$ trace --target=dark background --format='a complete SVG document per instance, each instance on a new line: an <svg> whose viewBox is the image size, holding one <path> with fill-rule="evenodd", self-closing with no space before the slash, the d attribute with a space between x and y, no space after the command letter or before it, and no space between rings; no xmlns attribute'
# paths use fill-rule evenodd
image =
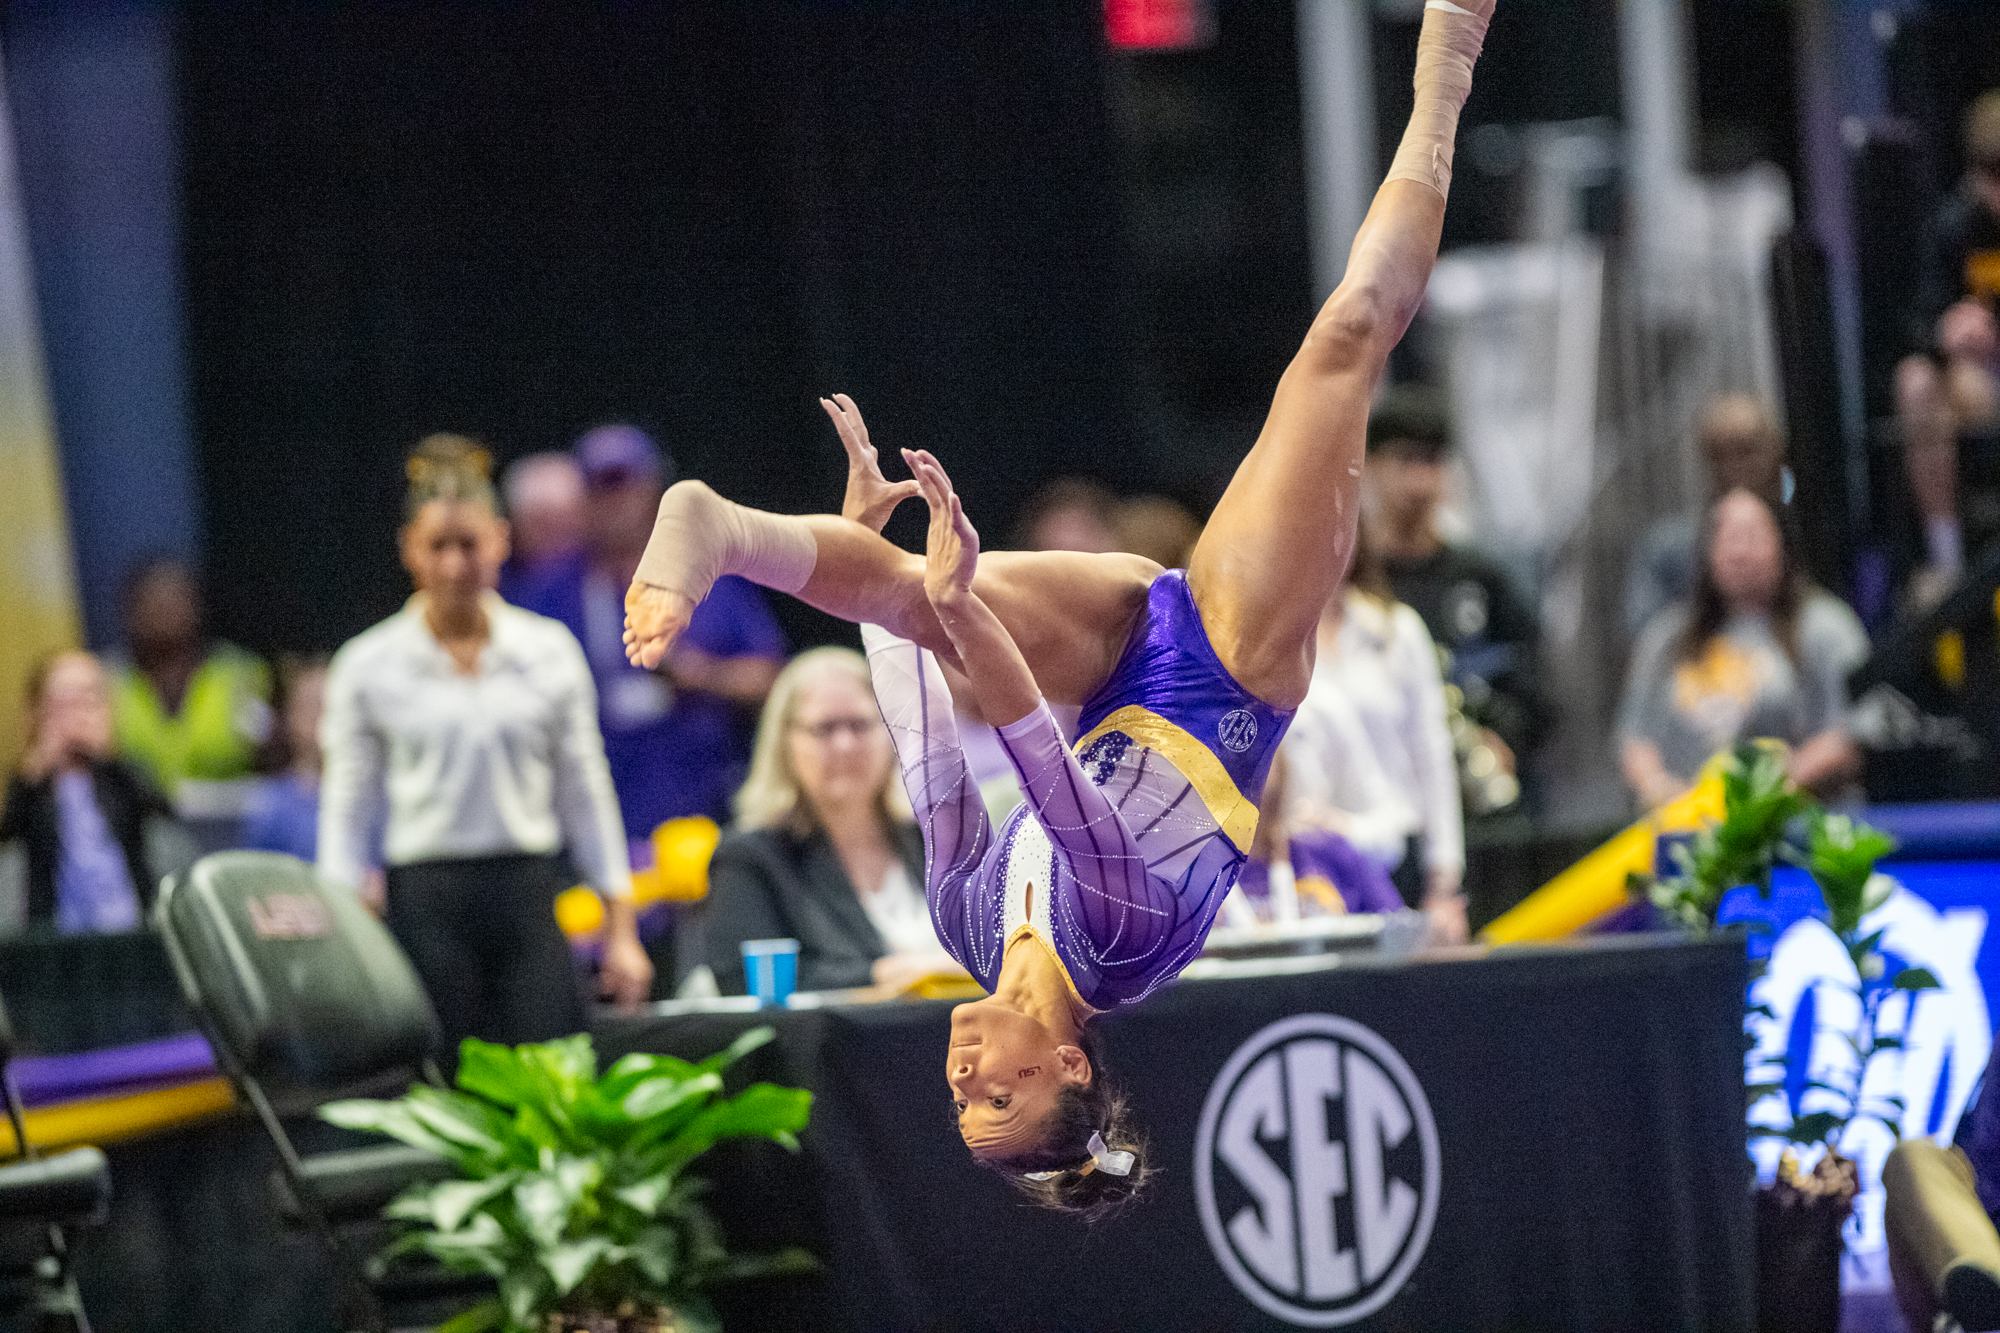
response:
<svg viewBox="0 0 2000 1333"><path fill-rule="evenodd" d="M405 453L421 434L447 428L484 438L503 464L606 420L631 420L658 435L690 474L747 503L794 512L831 507L840 481L838 449L813 399L839 388L859 399L881 445L933 447L950 464L989 545L1005 544L1021 501L1049 477L1075 472L1207 507L1256 433L1269 393L1313 313L1292 0L1217 0L1214 44L1197 51L1138 54L1107 49L1099 3L686 2L654 5L192 4L174 13L187 358L210 577L220 633L259 650L328 650L398 605L407 585L393 558ZM2000 73L1990 5L1940 2L1903 12L1887 50L1886 117L1854 160L1872 416L1885 413L1914 231L1957 174L1957 108ZM1800 188L1792 7L1781 0L1689 0L1695 167L1720 172L1770 159ZM1614 0L1513 3L1492 34L1464 120L1466 128L1620 115ZM1799 301L1779 300L1801 352L1786 403L1806 459L1835 413L1830 367L1812 353L1825 302L1810 246L1791 258ZM1465 153L1446 226L1446 248L1511 238L1518 182ZM1377 137L1385 162L1408 112L1416 21L1384 5L1373 22ZM846 627L777 598L795 644L852 635ZM1615 184L1590 219L1616 243L1623 219ZM1893 458L1881 470L1875 525L1900 503ZM1399 355L1398 373L1421 371L1420 347ZM890 533L921 540L914 509Z"/></svg>
<svg viewBox="0 0 2000 1333"><path fill-rule="evenodd" d="M1137 481L1116 303L1119 224L1098 14L1076 3L889 7L713 3L664 6L199 6L184 13L179 34L191 376L219 631L255 646L325 650L396 607L406 586L392 556L405 452L426 431L452 429L488 440L501 460L566 444L582 427L628 419L656 433L691 474L745 503L792 512L833 507L840 491L840 452L814 398L842 388L860 400L879 444L931 446L949 460L973 513L993 527L1038 480L1087 460L1115 481ZM793 630L824 635L799 609Z"/></svg>

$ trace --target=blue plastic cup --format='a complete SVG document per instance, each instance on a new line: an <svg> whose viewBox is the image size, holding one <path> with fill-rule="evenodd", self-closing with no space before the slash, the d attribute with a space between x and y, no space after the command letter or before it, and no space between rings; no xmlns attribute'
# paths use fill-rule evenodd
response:
<svg viewBox="0 0 2000 1333"><path fill-rule="evenodd" d="M743 940L741 948L745 966L748 993L758 998L761 1007L783 1006L796 988L799 945L797 939Z"/></svg>

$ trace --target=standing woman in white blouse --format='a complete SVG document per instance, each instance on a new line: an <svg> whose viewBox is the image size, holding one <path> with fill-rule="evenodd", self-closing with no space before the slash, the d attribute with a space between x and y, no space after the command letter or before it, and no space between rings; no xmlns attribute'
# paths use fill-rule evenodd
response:
<svg viewBox="0 0 2000 1333"><path fill-rule="evenodd" d="M1416 611L1396 600L1366 542L1364 527L1348 578L1332 593L1317 629L1317 662L1309 688L1283 746L1289 768L1288 819L1337 831L1404 881L1420 884L1421 901L1439 937L1453 942L1465 939L1463 816L1438 659L1433 641Z"/></svg>
<svg viewBox="0 0 2000 1333"><path fill-rule="evenodd" d="M486 451L459 436L431 436L413 454L400 548L417 592L401 611L346 643L331 661L321 733L326 762L319 820L319 869L331 882L360 887L385 805L386 920L423 981L452 1047L465 1035L512 1043L547 1039L581 1030L586 1017L568 945L553 916L553 898L571 883L564 861L608 902L602 981L613 998L626 1007L645 999L653 971L635 931L625 837L598 730L594 684L581 648L562 624L505 604L491 591L508 550L508 527L498 514Z"/></svg>

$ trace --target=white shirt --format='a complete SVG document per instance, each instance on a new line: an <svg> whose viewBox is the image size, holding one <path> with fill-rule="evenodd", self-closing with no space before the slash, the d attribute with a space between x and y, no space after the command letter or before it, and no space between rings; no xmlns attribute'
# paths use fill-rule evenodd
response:
<svg viewBox="0 0 2000 1333"><path fill-rule="evenodd" d="M864 910L889 952L903 954L936 952L942 947L932 925L926 900L902 864L895 861L885 875L881 884L874 892L862 891L857 894Z"/></svg>
<svg viewBox="0 0 2000 1333"><path fill-rule="evenodd" d="M1320 652L1309 689L1284 744L1290 785L1286 800L1296 808L1315 802L1344 811L1352 821L1347 834L1359 849L1392 867L1400 859L1407 836L1422 833L1426 867L1462 871L1464 863L1463 823L1455 758L1447 725L1442 681L1434 645L1418 613L1402 603L1391 605L1349 589L1334 650Z"/></svg>
<svg viewBox="0 0 2000 1333"><path fill-rule="evenodd" d="M591 886L617 898L631 895L625 835L598 728L595 688L585 656L563 624L514 607L489 594L484 603L491 635L470 675L461 671L424 622L421 594L398 613L344 644L330 665L321 735L326 761L319 816L319 869L333 882L357 886L370 859L370 835L384 800L387 805L385 856L391 866L437 859L567 851Z"/></svg>

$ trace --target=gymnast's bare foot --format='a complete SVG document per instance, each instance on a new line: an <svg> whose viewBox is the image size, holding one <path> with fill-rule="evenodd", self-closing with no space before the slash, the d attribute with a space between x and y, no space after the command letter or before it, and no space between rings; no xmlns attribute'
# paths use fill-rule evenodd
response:
<svg viewBox="0 0 2000 1333"><path fill-rule="evenodd" d="M673 643L690 623L695 604L683 594L635 580L625 594L626 620L623 638L627 658L631 663L650 670L660 665Z"/></svg>
<svg viewBox="0 0 2000 1333"><path fill-rule="evenodd" d="M880 534L894 510L900 503L919 494L921 489L915 480L893 483L887 481L880 469L877 450L871 445L867 428L856 405L849 396L837 392L831 401L822 397L820 404L834 423L848 457L849 470L841 515Z"/></svg>

